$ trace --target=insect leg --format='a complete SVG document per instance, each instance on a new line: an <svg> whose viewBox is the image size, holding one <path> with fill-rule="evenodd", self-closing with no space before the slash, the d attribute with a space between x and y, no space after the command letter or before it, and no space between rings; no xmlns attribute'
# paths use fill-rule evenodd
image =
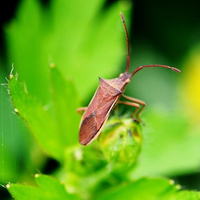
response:
<svg viewBox="0 0 200 200"><path fill-rule="evenodd" d="M138 112L140 108L140 104L132 102L122 101L118 101L118 103L130 106L135 107L136 107L136 108L132 114L131 113L131 118L134 118L135 113L137 113ZM136 115L137 120L140 121L138 117Z"/></svg>
<svg viewBox="0 0 200 200"><path fill-rule="evenodd" d="M139 116L142 111L146 105L147 104L143 101L132 97L127 96L123 94L122 95L123 97L131 101L136 103L137 104L141 105L141 107L140 107L133 112L131 116L133 119L133 117L136 113L136 118L139 119Z"/></svg>
<svg viewBox="0 0 200 200"><path fill-rule="evenodd" d="M80 112L84 112L87 108L88 107L79 107L81 108L77 108L77 110L76 110L78 114L82 115L83 114Z"/></svg>

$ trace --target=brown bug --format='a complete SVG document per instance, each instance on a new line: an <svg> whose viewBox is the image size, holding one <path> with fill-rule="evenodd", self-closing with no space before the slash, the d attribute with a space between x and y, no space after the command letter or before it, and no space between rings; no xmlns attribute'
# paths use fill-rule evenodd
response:
<svg viewBox="0 0 200 200"><path fill-rule="evenodd" d="M124 17L122 13L120 13L122 21L124 26L127 43L127 64L125 73L120 74L118 78L110 79L105 79L99 78L100 84L95 93L88 107L79 108L77 111L85 111L82 117L79 133L79 140L82 145L87 145L92 142L95 138L99 136L109 116L111 111L115 106L115 105L120 103L131 106L136 107L136 108L130 117L137 119L135 120L140 121L139 116L141 112L144 108L146 104L142 101L131 97L125 96L123 93L127 84L129 83L133 75L143 68L152 67L159 67L168 68L179 73L180 73L180 70L169 66L163 65L148 65L139 67L131 73L128 73L129 69L130 58L129 53L129 45L127 28L126 26ZM119 99L121 96L125 98L130 101L120 101Z"/></svg>

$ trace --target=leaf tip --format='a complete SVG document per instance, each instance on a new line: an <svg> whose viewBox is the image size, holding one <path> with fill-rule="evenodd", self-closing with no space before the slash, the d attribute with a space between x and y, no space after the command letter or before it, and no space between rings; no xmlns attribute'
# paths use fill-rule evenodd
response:
<svg viewBox="0 0 200 200"><path fill-rule="evenodd" d="M40 174L36 173L34 176L35 178L39 178Z"/></svg>
<svg viewBox="0 0 200 200"><path fill-rule="evenodd" d="M168 181L170 182L169 183L172 185L176 184L174 183L176 182L172 179Z"/></svg>
<svg viewBox="0 0 200 200"><path fill-rule="evenodd" d="M17 108L14 108L14 112L18 114L19 112Z"/></svg>
<svg viewBox="0 0 200 200"><path fill-rule="evenodd" d="M50 68L55 68L55 63L51 63L50 66Z"/></svg>
<svg viewBox="0 0 200 200"><path fill-rule="evenodd" d="M12 68L10 72L9 78L12 79L13 77L14 64L12 64Z"/></svg>
<svg viewBox="0 0 200 200"><path fill-rule="evenodd" d="M12 79L13 78L13 74L10 74L9 77L9 79Z"/></svg>
<svg viewBox="0 0 200 200"><path fill-rule="evenodd" d="M6 186L7 190L8 189L10 188L10 184L9 182Z"/></svg>

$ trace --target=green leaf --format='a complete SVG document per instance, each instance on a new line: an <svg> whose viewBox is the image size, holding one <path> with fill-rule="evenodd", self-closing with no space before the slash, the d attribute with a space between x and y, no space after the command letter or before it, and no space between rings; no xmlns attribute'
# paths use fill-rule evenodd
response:
<svg viewBox="0 0 200 200"><path fill-rule="evenodd" d="M62 75L58 69L53 65L51 65L52 67L50 68L51 74L52 89L54 108L58 130L61 135L66 146L70 145L75 144L78 142L78 129L80 121L80 118L76 110L79 106L80 107L78 95L74 85L73 84L71 80L66 80Z"/></svg>
<svg viewBox="0 0 200 200"><path fill-rule="evenodd" d="M116 188L115 189L104 194L98 198L96 199L101 200L107 200L112 199L119 200L123 199L146 200L153 200L157 199L162 200L178 200L182 198L182 200L199 200L200 194L199 192L187 191L180 191L180 186L176 185L174 185L173 181L168 180L163 178L141 178L134 182L127 185Z"/></svg>
<svg viewBox="0 0 200 200"><path fill-rule="evenodd" d="M62 200L66 200L68 199L73 200L77 199L77 197L66 192L64 185L62 184L57 180L49 176L38 174L36 174L35 179L36 177L36 182L38 186L30 186L18 184L8 184L7 187L8 190L15 199L20 200L28 200L26 199L33 200L55 200L57 199Z"/></svg>
<svg viewBox="0 0 200 200"><path fill-rule="evenodd" d="M28 126L37 140L44 150L48 152L50 155L59 160L62 160L63 156L64 147L65 145L62 138L58 133L55 121L52 117L34 98L29 95L18 81L16 77L11 74L10 76L9 83L9 92L11 96L15 109L15 112L20 114L20 115L26 122Z"/></svg>
<svg viewBox="0 0 200 200"><path fill-rule="evenodd" d="M80 118L76 110L79 106L79 99L76 90L74 86L70 80L66 81L57 68L52 65L51 70L52 93L54 102L53 106L55 113L55 120L49 112L42 107L35 99L31 97L19 83L17 79L11 73L9 84L9 89L12 100L15 107L15 111L20 114L20 115L26 122L33 134L45 151L55 158L61 161L63 157L64 153L64 149L69 145L76 144L78 143L78 129Z"/></svg>

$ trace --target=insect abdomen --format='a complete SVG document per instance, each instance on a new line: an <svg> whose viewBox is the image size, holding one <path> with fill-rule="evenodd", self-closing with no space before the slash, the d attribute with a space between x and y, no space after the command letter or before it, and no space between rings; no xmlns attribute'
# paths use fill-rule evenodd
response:
<svg viewBox="0 0 200 200"><path fill-rule="evenodd" d="M93 113L84 119L82 123L81 122L81 126L79 134L79 140L82 145L85 145L89 143L89 141L91 141L97 133L98 132L97 127L96 112Z"/></svg>
<svg viewBox="0 0 200 200"><path fill-rule="evenodd" d="M83 116L81 125L80 126L79 136L79 140L82 145L86 145L88 144L96 138L100 133L109 115L111 110L117 101L119 97L121 94L121 92L110 86L102 79L100 79L100 84L93 98L85 112Z"/></svg>

